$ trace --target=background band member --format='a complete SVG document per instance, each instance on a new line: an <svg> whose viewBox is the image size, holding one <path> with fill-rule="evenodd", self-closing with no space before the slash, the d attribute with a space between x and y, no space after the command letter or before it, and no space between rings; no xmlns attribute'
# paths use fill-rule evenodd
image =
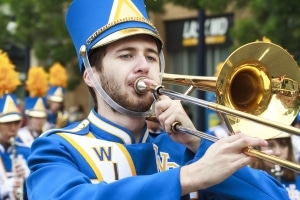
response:
<svg viewBox="0 0 300 200"><path fill-rule="evenodd" d="M0 199L14 199L23 198L25 192L24 181L29 174L29 170L27 166L26 159L30 153L30 149L22 144L16 141L17 132L20 127L22 118L22 114L17 106L16 101L16 97L12 93L17 87L17 86L21 84L19 80L19 73L15 72L15 67L10 61L6 53L5 53L0 50L0 68L1 72L0 85L2 86L0 90L0 163Z"/></svg>
<svg viewBox="0 0 300 200"><path fill-rule="evenodd" d="M296 200L300 198L300 183L299 174L291 170L278 166L266 161L260 160L256 160L252 165L252 167L263 170L270 174L280 181L286 188L289 194L291 200ZM291 140L291 135L283 132L276 137L268 140L268 146L266 147L260 147L259 149L263 151L270 150L272 150L274 155L276 156L292 162L296 162L294 158L293 148Z"/></svg>
<svg viewBox="0 0 300 200"><path fill-rule="evenodd" d="M31 67L28 73L28 77L26 81L26 87L29 93L29 97L26 97L25 100L24 113L26 117L26 125L18 130L18 135L19 139L26 145L30 147L34 139L38 137L42 132L44 132L48 125L47 120L47 116L46 101L45 97L47 93L48 89L48 75L45 71L43 67Z"/></svg>
<svg viewBox="0 0 300 200"><path fill-rule="evenodd" d="M65 110L64 105L64 97L67 84L67 72L65 68L59 63L57 62L52 65L49 70L49 89L47 95L47 103L48 115L49 129L53 128L58 127L58 128L66 126L68 123L68 118L69 116L67 111Z"/></svg>

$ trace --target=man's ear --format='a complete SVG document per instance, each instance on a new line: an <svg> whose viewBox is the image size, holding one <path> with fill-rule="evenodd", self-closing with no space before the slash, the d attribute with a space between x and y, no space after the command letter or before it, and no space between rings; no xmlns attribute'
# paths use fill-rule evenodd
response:
<svg viewBox="0 0 300 200"><path fill-rule="evenodd" d="M86 69L83 74L83 79L85 82L89 87L93 87L92 79L89 75ZM92 67L93 73L97 73L96 69L94 68L96 67Z"/></svg>

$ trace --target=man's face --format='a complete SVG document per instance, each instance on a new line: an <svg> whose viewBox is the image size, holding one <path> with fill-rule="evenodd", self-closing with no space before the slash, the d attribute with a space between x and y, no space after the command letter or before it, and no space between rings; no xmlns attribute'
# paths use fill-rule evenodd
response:
<svg viewBox="0 0 300 200"><path fill-rule="evenodd" d="M43 131L44 124L45 124L47 119L45 118L30 117L28 120L28 124L30 128L31 129L37 132L38 132L38 133Z"/></svg>
<svg viewBox="0 0 300 200"><path fill-rule="evenodd" d="M62 103L60 102L49 101L51 100L48 101L48 106L50 110L52 113L56 113L61 109Z"/></svg>
<svg viewBox="0 0 300 200"><path fill-rule="evenodd" d="M101 83L103 88L106 92L116 103L129 110L142 112L147 111L150 107L153 101L152 94L149 92L143 95L137 94L134 88L134 84L137 78L142 77L146 77L159 83L159 74L160 70L159 65L159 55L155 41L152 37L144 35L138 35L126 38L108 45L107 50L102 63L103 67L100 76Z"/></svg>
<svg viewBox="0 0 300 200"><path fill-rule="evenodd" d="M20 127L21 121L13 121L15 122L0 123L0 143L3 144L8 144L11 137L15 137L17 134L18 130Z"/></svg>

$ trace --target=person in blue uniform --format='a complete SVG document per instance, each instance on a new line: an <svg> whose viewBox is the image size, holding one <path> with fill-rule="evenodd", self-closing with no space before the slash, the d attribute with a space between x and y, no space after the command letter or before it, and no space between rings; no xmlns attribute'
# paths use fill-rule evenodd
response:
<svg viewBox="0 0 300 200"><path fill-rule="evenodd" d="M45 97L48 90L48 75L42 66L35 67L31 67L28 72L28 77L26 81L26 88L29 93L29 96L25 98L24 111L26 118L26 125L18 130L18 139L22 141L22 143L29 147L31 147L32 142L43 132L47 129L49 123L47 121L47 116L46 99Z"/></svg>
<svg viewBox="0 0 300 200"><path fill-rule="evenodd" d="M0 199L11 200L26 197L25 192L24 180L27 178L30 172L27 165L26 160L30 153L30 149L20 142L16 141L17 132L20 127L22 118L22 114L20 110L17 106L15 95L11 93L20 85L19 74L14 70L15 66L11 62L6 54L0 50L0 67L1 73L0 83L1 87L0 92L0 163Z"/></svg>
<svg viewBox="0 0 300 200"><path fill-rule="evenodd" d="M260 160L256 160L251 166L254 168L263 170L273 176L281 182L285 187L289 194L290 200L296 200L300 199L300 177L298 173L289 169L280 166L266 161ZM260 147L259 149L263 151L272 150L274 153L274 155L280 158L296 163L294 156L293 147L290 134L283 132L272 139L268 139L268 147Z"/></svg>
<svg viewBox="0 0 300 200"><path fill-rule="evenodd" d="M163 61L162 40L154 25L149 21L144 0L74 0L67 11L66 22L70 34L75 46L83 78L89 89L95 105L87 117L82 121L61 129L53 129L44 133L34 141L31 148L32 152L28 160L31 173L27 180L28 199L36 199L129 199L199 199L253 199L288 199L287 192L279 182L266 173L247 167L256 159L242 153L242 148L249 146L266 146L267 142L258 138L253 138L241 133L224 138L213 144L207 141L191 135L172 131L171 125L176 121L186 127L196 129L183 108L180 101L173 100L166 96L160 95L154 107L155 114L164 131L160 133L151 133L147 128L146 117L154 113L151 109L154 100L151 92L140 94L135 91L134 86L137 78L146 77L145 84L161 83L160 79L164 69Z"/></svg>
<svg viewBox="0 0 300 200"><path fill-rule="evenodd" d="M299 164L300 164L300 136L298 135L291 135L291 140L293 148L293 150L296 162ZM298 113L292 124L292 126L297 127L295 128L300 128L300 113Z"/></svg>
<svg viewBox="0 0 300 200"><path fill-rule="evenodd" d="M58 62L56 62L50 67L49 72L49 89L46 96L47 100L47 111L48 109L47 116L48 124L47 129L56 128L61 128L67 125L68 125L69 121L68 122L69 115L67 111L65 110L64 105L64 100L66 91L67 81L67 72L64 66L63 66Z"/></svg>

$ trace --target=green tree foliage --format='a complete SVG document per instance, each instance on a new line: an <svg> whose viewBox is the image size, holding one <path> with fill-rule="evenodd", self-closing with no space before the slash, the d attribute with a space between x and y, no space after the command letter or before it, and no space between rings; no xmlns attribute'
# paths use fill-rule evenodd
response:
<svg viewBox="0 0 300 200"><path fill-rule="evenodd" d="M300 5L298 2L291 0L279 1L281 0L273 0L265 1L257 0L253 0L248 2L248 6L251 12L251 15L245 19L238 19L235 24L234 28L232 31L232 37L236 39L239 45L253 41L256 39L260 39L264 36L268 37L273 42L279 45L288 50L294 57L299 64L300 60L300 45L297 41L300 37L300 20L299 16L300 10Z"/></svg>
<svg viewBox="0 0 300 200"><path fill-rule="evenodd" d="M234 0L195 0L166 0L175 4L176 5L178 5L189 8L200 8L204 9L209 10L214 13L221 13L226 9L228 4L234 1Z"/></svg>
<svg viewBox="0 0 300 200"><path fill-rule="evenodd" d="M69 89L74 89L80 80L80 74L77 65L77 63L73 61L76 56L73 45L67 31L64 20L66 6L72 1L68 0L53 0L49 1L31 0L4 0L0 3L0 7L9 8L9 13L5 12L1 12L0 17L0 27L3 27L0 37L0 43L2 47L9 43L20 46L25 46L26 48L33 49L35 54L39 61L39 65L43 66L47 69L55 62L60 62L69 69L76 69L74 70L67 70L70 72L69 77ZM15 22L17 26L14 33L11 33L5 28L10 20Z"/></svg>

